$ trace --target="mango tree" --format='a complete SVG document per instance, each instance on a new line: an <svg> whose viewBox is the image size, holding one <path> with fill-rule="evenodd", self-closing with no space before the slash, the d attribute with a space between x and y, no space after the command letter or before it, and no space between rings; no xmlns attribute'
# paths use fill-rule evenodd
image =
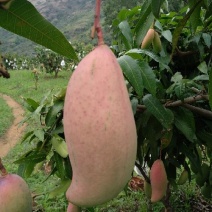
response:
<svg viewBox="0 0 212 212"><path fill-rule="evenodd" d="M113 23L114 37L111 48L116 55L125 77L137 129L137 156L135 164L147 183L150 183L149 171L156 160L163 161L168 181L166 195L161 199L167 210L172 208L169 200L171 191L187 181L195 180L202 194L207 198L211 198L212 182L212 147L211 143L212 137L212 112L211 55L211 40L212 22L211 13L212 1L189 0L188 5L176 12L161 10L163 1L147 0L141 5L130 10L122 9ZM63 124L63 110L66 87L56 93L48 92L39 103L29 98L25 98L25 103L31 114L22 121L27 121L34 118L40 121L40 127L29 132L25 135L23 142L35 141L37 145L15 162L20 164L19 172L22 176L29 177L37 163L48 160L52 168L51 174L56 174L61 180L61 184L57 191L65 192L71 183L72 171L65 143ZM141 46L150 28L154 32L145 48ZM74 51L64 53L62 48L52 50L67 56L75 57ZM54 191L51 196L58 194ZM12 5L8 12L13 9ZM0 21L0 26L4 24Z"/></svg>

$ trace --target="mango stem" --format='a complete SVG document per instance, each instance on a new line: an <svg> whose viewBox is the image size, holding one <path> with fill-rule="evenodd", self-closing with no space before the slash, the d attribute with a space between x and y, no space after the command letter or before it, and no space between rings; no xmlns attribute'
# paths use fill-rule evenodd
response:
<svg viewBox="0 0 212 212"><path fill-rule="evenodd" d="M96 6L94 20L94 27L97 34L98 41L98 45L103 45L104 43L103 34L102 29L100 23L100 14L101 4L101 0L96 0Z"/></svg>
<svg viewBox="0 0 212 212"><path fill-rule="evenodd" d="M2 163L2 159L0 157L0 171L2 176L6 176L8 174L6 169Z"/></svg>

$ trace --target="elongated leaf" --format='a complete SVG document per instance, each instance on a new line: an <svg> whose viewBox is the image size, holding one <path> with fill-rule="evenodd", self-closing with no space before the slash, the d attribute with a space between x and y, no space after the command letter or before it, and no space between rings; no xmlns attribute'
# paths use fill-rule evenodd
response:
<svg viewBox="0 0 212 212"><path fill-rule="evenodd" d="M190 162L193 167L193 170L194 168L197 172L201 172L201 164L199 158L196 157L192 151L190 151L190 150L184 143L180 143L179 141L178 146L179 146L179 150L189 158Z"/></svg>
<svg viewBox="0 0 212 212"><path fill-rule="evenodd" d="M153 15L157 18L159 18L160 10L162 3L163 5L164 0L152 0L152 11Z"/></svg>
<svg viewBox="0 0 212 212"><path fill-rule="evenodd" d="M195 33L198 26L202 24L201 21L200 14L201 10L201 6L203 5L199 4L194 11L190 17L190 21L193 33ZM188 2L189 8L192 8L195 4L197 1L198 0L192 1L194 0L189 0Z"/></svg>
<svg viewBox="0 0 212 212"><path fill-rule="evenodd" d="M202 36L204 41L208 48L210 48L210 47L212 43L212 39L211 35L207 33L203 33Z"/></svg>
<svg viewBox="0 0 212 212"><path fill-rule="evenodd" d="M188 140L192 142L197 139L195 133L195 122L194 118L193 113L188 110L184 108L179 108L177 111L176 109L174 123L175 125Z"/></svg>
<svg viewBox="0 0 212 212"><path fill-rule="evenodd" d="M38 151L34 152L33 152L29 155L26 156L28 157L24 157L19 159L14 162L15 163L19 164L22 163L38 163L42 161L46 158L46 153L40 152L36 152Z"/></svg>
<svg viewBox="0 0 212 212"><path fill-rule="evenodd" d="M121 32L125 39L125 45L126 49L131 49L132 47L133 41L132 37L133 38L131 30L128 22L125 20L126 21L122 21L119 25L119 28Z"/></svg>
<svg viewBox="0 0 212 212"><path fill-rule="evenodd" d="M151 67L149 66L147 62L142 62L138 65L140 65L141 74L143 81L144 86L154 97L156 93L156 77Z"/></svg>
<svg viewBox="0 0 212 212"><path fill-rule="evenodd" d="M174 53L175 49L177 46L178 41L181 33L186 24L190 17L197 7L201 4L203 0L199 0L191 9L190 7L190 10L178 24L173 33L172 44L172 54Z"/></svg>
<svg viewBox="0 0 212 212"><path fill-rule="evenodd" d="M118 61L122 69L125 76L134 89L138 96L141 97L143 94L143 81L141 75L140 68L137 61L130 57L130 56L125 55L118 58Z"/></svg>
<svg viewBox="0 0 212 212"><path fill-rule="evenodd" d="M211 110L212 110L212 70L210 70L209 75L209 89L208 87L209 93L209 102Z"/></svg>
<svg viewBox="0 0 212 212"><path fill-rule="evenodd" d="M167 30L162 32L162 36L171 43L172 41L172 35L170 30Z"/></svg>
<svg viewBox="0 0 212 212"><path fill-rule="evenodd" d="M55 124L56 118L57 120L57 115L63 108L64 102L59 100L60 101L55 101L54 105L52 106L48 112L46 117L45 122L47 126L51 126L54 122Z"/></svg>
<svg viewBox="0 0 212 212"><path fill-rule="evenodd" d="M0 26L7 30L24 37L32 41L48 48L60 54L69 58L77 60L76 54L72 46L61 32L45 19L36 9L31 3L26 0L14 0L11 5L11 7L7 10L0 9Z"/></svg>
<svg viewBox="0 0 212 212"><path fill-rule="evenodd" d="M129 55L133 57L135 56L136 57L142 59L142 57L138 55L140 54L144 54L150 57L161 65L161 66L169 71L171 70L168 65L164 63L163 59L160 59L162 58L152 52L148 50L140 49L133 49L129 51L124 54Z"/></svg>
<svg viewBox="0 0 212 212"><path fill-rule="evenodd" d="M136 41L137 46L141 46L139 45L141 44L143 39L147 32L153 22L154 18L154 16L152 12L151 4L151 0L146 0L142 6L140 15L140 19L138 21L136 25L135 31Z"/></svg>
<svg viewBox="0 0 212 212"><path fill-rule="evenodd" d="M44 141L44 131L41 129L36 130L34 131L34 135L41 141Z"/></svg>
<svg viewBox="0 0 212 212"><path fill-rule="evenodd" d="M56 152L54 152L54 160L56 164L56 169L57 167L58 174L61 179L64 179L66 176L64 162L62 157Z"/></svg>
<svg viewBox="0 0 212 212"><path fill-rule="evenodd" d="M143 99L144 104L147 108L158 120L166 129L170 129L172 124L174 120L174 116L171 110L168 109L163 106L158 99L154 97L150 94L148 94L144 96Z"/></svg>

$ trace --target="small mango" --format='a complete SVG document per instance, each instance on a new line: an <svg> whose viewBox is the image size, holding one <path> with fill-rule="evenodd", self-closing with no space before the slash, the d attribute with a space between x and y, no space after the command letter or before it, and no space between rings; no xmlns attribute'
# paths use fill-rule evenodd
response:
<svg viewBox="0 0 212 212"><path fill-rule="evenodd" d="M162 49L162 45L161 42L159 35L155 30L154 32L154 38L152 42L153 46L153 49L155 53L159 53Z"/></svg>
<svg viewBox="0 0 212 212"><path fill-rule="evenodd" d="M161 200L164 196L166 192L167 188L168 180L167 181L167 176L163 161L159 159L153 163L153 164L150 170L150 177L152 192L151 198L151 202L157 202Z"/></svg>
<svg viewBox="0 0 212 212"><path fill-rule="evenodd" d="M152 194L152 190L150 182L149 184L145 179L144 184L144 192L148 199L149 198L150 199Z"/></svg>
<svg viewBox="0 0 212 212"><path fill-rule="evenodd" d="M188 171L187 170L183 170L183 171L180 176L177 183L178 185L182 185L186 183L188 179Z"/></svg>
<svg viewBox="0 0 212 212"><path fill-rule="evenodd" d="M153 41L155 34L155 30L151 28L147 31L147 33L144 38L141 45L141 49L145 49L149 48Z"/></svg>

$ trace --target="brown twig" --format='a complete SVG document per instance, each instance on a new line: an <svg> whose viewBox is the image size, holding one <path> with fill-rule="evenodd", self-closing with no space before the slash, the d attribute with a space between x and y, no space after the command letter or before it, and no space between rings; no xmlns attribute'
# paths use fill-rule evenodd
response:
<svg viewBox="0 0 212 212"><path fill-rule="evenodd" d="M100 23L100 14L101 4L101 0L96 0L96 7L95 11L94 26L95 30L97 33L98 41L98 45L103 45L104 43L103 34L102 29Z"/></svg>
<svg viewBox="0 0 212 212"><path fill-rule="evenodd" d="M201 108L190 105L191 104L201 100L205 100L208 101L210 96L206 95L199 94L191 97L186 98L183 100L179 100L172 102L169 101L163 105L166 107L175 107L182 106L192 111L210 119L212 119L212 112L208 110ZM142 112L147 109L145 105L138 105L137 107L137 111L141 111Z"/></svg>
<svg viewBox="0 0 212 212"><path fill-rule="evenodd" d="M0 171L2 176L6 176L8 174L7 171L2 162L2 160L0 157Z"/></svg>
<svg viewBox="0 0 212 212"><path fill-rule="evenodd" d="M192 105L188 104L183 104L182 106L200 115L206 118L211 119L212 119L212 112L208 110L202 108L196 107Z"/></svg>

